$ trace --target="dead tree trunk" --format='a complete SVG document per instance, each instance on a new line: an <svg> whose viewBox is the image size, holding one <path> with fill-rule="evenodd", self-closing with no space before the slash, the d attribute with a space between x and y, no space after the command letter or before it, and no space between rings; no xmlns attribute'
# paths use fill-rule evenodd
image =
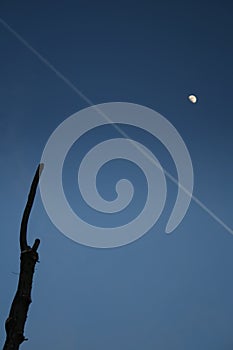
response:
<svg viewBox="0 0 233 350"><path fill-rule="evenodd" d="M38 260L38 255L37 250L41 241L37 238L31 248L27 243L27 226L29 217L35 196L39 180L40 175L43 169L43 165L41 163L37 169L30 190L26 206L23 215L20 231L20 246L21 252L20 261L20 272L17 290L11 306L9 316L5 323L6 335L6 339L3 350L18 350L20 345L23 341L27 340L24 336L24 330L29 306L31 302L31 295L32 283L35 265Z"/></svg>

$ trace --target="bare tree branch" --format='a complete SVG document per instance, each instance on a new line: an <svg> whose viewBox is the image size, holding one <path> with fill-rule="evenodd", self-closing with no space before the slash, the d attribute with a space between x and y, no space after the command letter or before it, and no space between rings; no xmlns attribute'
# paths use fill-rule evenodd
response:
<svg viewBox="0 0 233 350"><path fill-rule="evenodd" d="M31 211L35 196L37 187L39 182L40 175L43 170L43 164L40 164L38 167L31 185L30 191L28 197L27 203L24 211L21 224L20 235L20 244L21 252L28 249L29 247L27 243L27 227L29 216Z"/></svg>
<svg viewBox="0 0 233 350"><path fill-rule="evenodd" d="M27 241L27 226L35 195L41 173L43 169L43 164L40 164L37 169L30 190L26 206L23 215L20 232L20 245L21 253L20 272L17 290L11 306L9 316L5 323L6 335L6 339L3 350L18 350L21 343L25 340L27 340L24 336L24 329L28 311L31 300L31 295L32 283L35 265L38 260L38 255L37 250L41 240L36 239L32 247L28 246Z"/></svg>

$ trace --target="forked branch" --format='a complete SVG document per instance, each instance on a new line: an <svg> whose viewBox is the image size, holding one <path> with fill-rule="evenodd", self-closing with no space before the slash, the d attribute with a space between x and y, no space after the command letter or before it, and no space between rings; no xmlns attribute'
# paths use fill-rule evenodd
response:
<svg viewBox="0 0 233 350"><path fill-rule="evenodd" d="M20 261L20 272L17 290L12 303L9 315L5 323L6 335L6 339L3 350L18 350L21 343L25 340L27 340L24 336L24 329L28 311L31 300L31 295L32 283L35 265L38 260L38 255L37 250L41 241L37 238L31 248L27 243L27 227L28 221L34 200L41 173L43 169L43 164L40 164L37 169L30 190L27 202L22 219L20 233L20 246L21 252Z"/></svg>
<svg viewBox="0 0 233 350"><path fill-rule="evenodd" d="M38 167L31 185L30 191L28 197L27 203L25 207L21 223L20 234L20 246L21 252L30 248L27 243L27 229L28 221L32 207L34 200L41 173L43 170L43 164L40 164Z"/></svg>

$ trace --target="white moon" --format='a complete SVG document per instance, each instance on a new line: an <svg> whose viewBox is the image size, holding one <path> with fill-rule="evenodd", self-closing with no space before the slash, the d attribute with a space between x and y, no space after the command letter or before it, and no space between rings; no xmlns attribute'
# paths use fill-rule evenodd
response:
<svg viewBox="0 0 233 350"><path fill-rule="evenodd" d="M191 102L195 104L197 101L197 97L194 95L189 95L188 98L190 101Z"/></svg>

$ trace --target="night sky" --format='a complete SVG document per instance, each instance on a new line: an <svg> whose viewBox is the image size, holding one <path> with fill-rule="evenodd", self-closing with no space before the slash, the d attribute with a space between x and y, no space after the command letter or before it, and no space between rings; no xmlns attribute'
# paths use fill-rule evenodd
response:
<svg viewBox="0 0 233 350"><path fill-rule="evenodd" d="M17 286L19 269L19 228L31 181L51 133L69 116L89 106L88 102L78 94L7 29L6 23L26 41L94 104L113 102L128 102L146 106L160 113L171 122L183 138L191 156L194 173L194 196L228 226L232 228L232 157L233 141L232 134L233 48L232 1L148 1L144 2L127 1L49 1L3 0L0 5L0 111L1 209L0 262L0 347L5 341L4 325ZM39 250L40 262L36 267L33 285L32 301L24 335L30 339L22 345L22 349L115 350L197 350L233 349L233 235L196 202L192 201L184 219L171 235L165 234L165 228L176 198L177 186L167 178L168 193L164 210L156 224L144 236L132 243L118 248L104 249L91 248L74 242L61 233L49 219L38 191L29 223L28 238L31 245L37 237L42 240ZM102 214L90 209L82 200L77 185L78 166L87 151L97 143L110 138L123 137L111 125L91 131L72 147L64 164L64 189L71 205L77 214L94 225L112 227L123 224L137 216L145 203L147 187L144 175L133 163L118 159L105 165L97 178L97 186L101 195L109 201L115 198L115 185L119 178L128 178L135 187L135 195L129 207L119 214ZM124 131L134 139L149 148L168 172L177 177L176 168L170 155L160 142L147 133L127 126ZM198 96L198 103L192 104L187 97L190 93Z"/></svg>

